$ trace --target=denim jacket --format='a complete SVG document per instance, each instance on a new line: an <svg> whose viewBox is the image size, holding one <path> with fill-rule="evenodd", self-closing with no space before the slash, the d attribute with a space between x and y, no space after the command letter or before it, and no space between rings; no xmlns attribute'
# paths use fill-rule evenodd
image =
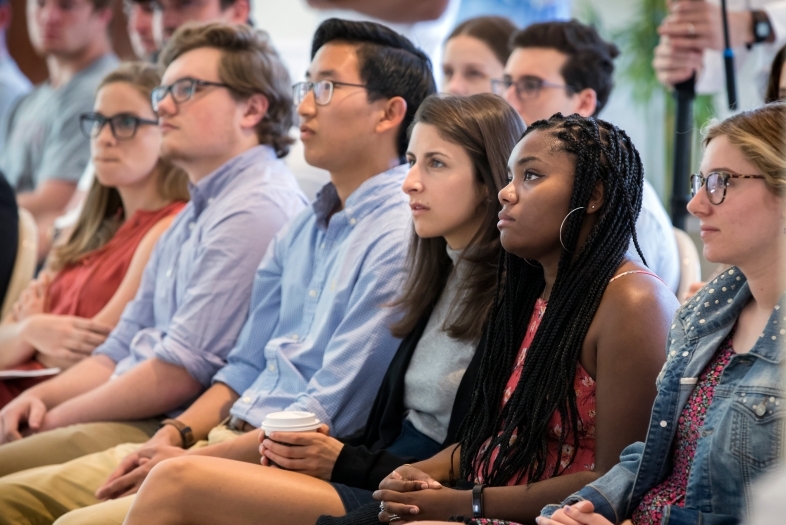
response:
<svg viewBox="0 0 786 525"><path fill-rule="evenodd" d="M746 513L751 501L751 482L777 463L782 445L786 404L779 366L784 357L782 344L786 339L786 296L782 296L772 313L763 333L748 354L735 354L723 372L705 419L690 472L683 508L672 505L665 508L662 525L729 525L738 523ZM596 511L616 524L630 517L646 493L661 482L671 473L672 447L680 415L701 374L733 327L751 295L745 276L734 266L709 283L676 313L669 335L667 360L657 379L657 392L645 443L637 442L623 450L619 463L603 476L566 499L564 505L583 500L592 501ZM551 505L543 509L542 514L549 517L559 506Z"/></svg>

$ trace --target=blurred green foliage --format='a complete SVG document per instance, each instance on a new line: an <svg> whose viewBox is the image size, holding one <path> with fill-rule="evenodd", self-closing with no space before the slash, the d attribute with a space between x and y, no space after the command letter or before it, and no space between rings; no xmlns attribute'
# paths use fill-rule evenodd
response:
<svg viewBox="0 0 786 525"><path fill-rule="evenodd" d="M673 151L676 104L669 90L658 82L652 64L654 50L660 40L656 30L667 13L666 0L636 0L637 7L634 14L623 28L607 29L599 12L588 0L577 0L574 9L575 17L585 23L593 25L605 38L614 42L622 52L616 61L616 84L630 87L633 101L645 108L655 99L665 97L665 108L663 125L666 139L665 164L670 170ZM698 132L716 113L712 96L697 95L694 105L694 125ZM700 150L699 133L695 132L694 139L693 158L698 159ZM668 183L666 189L669 193L671 177L667 177Z"/></svg>

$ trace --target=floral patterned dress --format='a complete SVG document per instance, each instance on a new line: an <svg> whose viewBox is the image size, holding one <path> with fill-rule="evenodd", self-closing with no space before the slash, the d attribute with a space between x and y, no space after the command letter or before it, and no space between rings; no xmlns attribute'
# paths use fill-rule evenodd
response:
<svg viewBox="0 0 786 525"><path fill-rule="evenodd" d="M673 451L673 466L672 473L658 485L653 488L645 495L632 515L633 525L659 525L662 521L664 506L670 505L684 507L686 491L693 458L696 452L699 439L705 418L713 399L715 388L719 382L724 369L730 361L734 353L732 341L733 331L722 344L712 361L707 365L680 416Z"/></svg>
<svg viewBox="0 0 786 525"><path fill-rule="evenodd" d="M591 470L594 468L596 399L595 382L583 368L580 363L577 363L574 385L578 412L578 420L579 448L572 463L570 462L574 449L574 437L572 433L565 436L565 442L560 451L559 442L563 432L562 421L558 411L554 412L549 422L548 435L548 453L545 470L542 480L550 478L559 460L559 475ZM533 340L545 312L547 304L544 300L538 298L532 315L513 370L505 388L501 404L501 409L509 401L519 381L527 351ZM475 472L475 483L484 483L482 472ZM479 451L479 457L484 454L490 443L490 438ZM499 446L491 454L491 465L495 461L499 452ZM517 485L517 475L508 480L508 485ZM518 484L527 484L526 475ZM516 431L513 432L512 440L516 440Z"/></svg>

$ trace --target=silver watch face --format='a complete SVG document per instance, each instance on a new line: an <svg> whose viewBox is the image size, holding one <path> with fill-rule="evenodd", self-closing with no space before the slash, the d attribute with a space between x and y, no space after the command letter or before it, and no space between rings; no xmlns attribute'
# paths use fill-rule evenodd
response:
<svg viewBox="0 0 786 525"><path fill-rule="evenodd" d="M770 31L770 26L766 21L761 21L756 23L755 28L755 34L758 39L765 39L769 37Z"/></svg>

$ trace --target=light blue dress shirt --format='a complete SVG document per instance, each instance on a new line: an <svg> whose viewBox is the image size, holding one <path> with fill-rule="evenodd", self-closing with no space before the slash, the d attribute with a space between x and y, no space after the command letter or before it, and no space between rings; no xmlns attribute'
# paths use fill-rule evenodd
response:
<svg viewBox="0 0 786 525"><path fill-rule="evenodd" d="M225 363L226 356L233 347L247 316L254 273L271 240L284 224L303 210L307 203L292 174L269 146L263 145L251 149L232 159L195 185L190 185L191 200L160 238L145 269L136 297L126 307L118 324L104 343L93 352L116 361L115 376L123 374L145 360L155 358L185 368L194 379L208 387L213 376Z"/></svg>
<svg viewBox="0 0 786 525"><path fill-rule="evenodd" d="M250 315L226 366L215 375L213 382L223 382L241 395L231 409L231 414L258 427L268 413L286 410L310 411L330 427L333 435L346 436L364 425L382 379L400 341L390 334L390 326L399 316L389 304L400 294L405 276L405 263L410 227L408 199L400 188L408 169L403 165L369 179L347 198L344 208L330 216L340 203L334 186L330 183L322 189L311 209L304 212L274 239L257 272L252 295Z"/></svg>

